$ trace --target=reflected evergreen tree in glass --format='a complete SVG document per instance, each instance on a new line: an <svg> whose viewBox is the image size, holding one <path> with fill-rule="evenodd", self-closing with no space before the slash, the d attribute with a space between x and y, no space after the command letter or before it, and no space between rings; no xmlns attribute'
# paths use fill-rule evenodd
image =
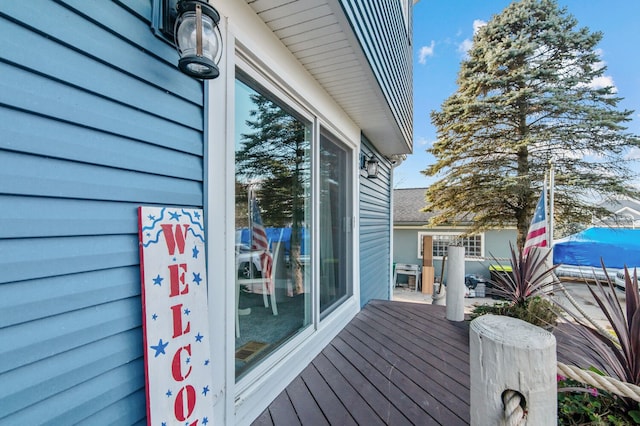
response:
<svg viewBox="0 0 640 426"><path fill-rule="evenodd" d="M240 146L236 153L236 207L248 202L249 190L252 189L259 202L264 227L292 227L290 259L294 272L296 293L303 292L303 277L300 259L302 240L301 236L302 228L307 225L305 219L307 195L310 184L310 171L308 126L279 105L258 93L253 93L250 97L253 104L250 113L250 118L245 123L249 131L241 134Z"/></svg>

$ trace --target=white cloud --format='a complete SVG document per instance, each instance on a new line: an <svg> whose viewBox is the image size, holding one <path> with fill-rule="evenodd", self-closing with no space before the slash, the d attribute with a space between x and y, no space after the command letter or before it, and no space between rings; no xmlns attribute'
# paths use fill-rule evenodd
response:
<svg viewBox="0 0 640 426"><path fill-rule="evenodd" d="M613 93L617 93L617 89L612 76L603 75L592 80L587 86L593 89L598 89L606 87L613 87ZM598 61L592 66L596 69L600 69L606 67L606 62L602 61ZM600 47L594 50L598 57L604 56L604 52Z"/></svg>
<svg viewBox="0 0 640 426"><path fill-rule="evenodd" d="M589 87L594 89L598 89L612 86L613 88L613 92L616 93L617 89L614 82L612 77L610 76L601 76L594 79L589 83Z"/></svg>
<svg viewBox="0 0 640 426"><path fill-rule="evenodd" d="M432 57L434 54L435 41L433 40L432 40L430 45L428 46L422 46L419 51L419 55L418 62L423 65L426 64L426 58L428 57Z"/></svg>
<svg viewBox="0 0 640 426"><path fill-rule="evenodd" d="M464 39L458 46L458 51L462 56L466 58L468 52L471 48L473 43L471 39ZM482 20L477 19L473 21L473 34L475 35L479 30L483 26L487 25L487 22Z"/></svg>
<svg viewBox="0 0 640 426"><path fill-rule="evenodd" d="M466 39L458 45L458 51L463 57L467 57L467 52L471 49L472 45L472 40L470 39Z"/></svg>
<svg viewBox="0 0 640 426"><path fill-rule="evenodd" d="M632 147L634 148L631 148L626 156L626 159L631 160L640 160L640 148Z"/></svg>
<svg viewBox="0 0 640 426"><path fill-rule="evenodd" d="M474 35L478 32L480 28L487 25L487 22L482 20L476 19L473 23L473 33Z"/></svg>
<svg viewBox="0 0 640 426"><path fill-rule="evenodd" d="M421 136L422 137L418 137L415 141L415 145L416 144L423 147L430 148L432 147L435 141L431 141L426 138Z"/></svg>

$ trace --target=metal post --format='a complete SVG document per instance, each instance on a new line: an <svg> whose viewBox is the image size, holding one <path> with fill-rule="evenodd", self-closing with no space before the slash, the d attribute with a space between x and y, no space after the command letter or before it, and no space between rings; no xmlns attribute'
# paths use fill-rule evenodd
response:
<svg viewBox="0 0 640 426"><path fill-rule="evenodd" d="M549 230L548 235L549 243L549 247L553 247L554 233L554 197L555 175L554 166L553 161L550 161L549 182L549 214L548 218L549 224Z"/></svg>

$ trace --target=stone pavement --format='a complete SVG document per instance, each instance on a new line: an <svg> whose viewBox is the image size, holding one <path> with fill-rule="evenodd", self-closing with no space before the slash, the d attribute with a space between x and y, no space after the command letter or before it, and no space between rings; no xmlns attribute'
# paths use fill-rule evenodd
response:
<svg viewBox="0 0 640 426"><path fill-rule="evenodd" d="M608 321L594 300L587 287L589 284L577 282L563 282L562 284L570 295L575 299L584 311L599 324L607 330L611 330ZM417 303L432 304L432 294L424 294L402 287L395 287L393 297L393 301L400 301ZM475 306L486 304L493 304L501 301L488 298L465 298L465 313L470 313ZM562 291L556 291L553 296L564 306L573 307ZM616 290L616 292L624 310L625 296L624 291ZM597 291L595 285L591 284L591 287Z"/></svg>

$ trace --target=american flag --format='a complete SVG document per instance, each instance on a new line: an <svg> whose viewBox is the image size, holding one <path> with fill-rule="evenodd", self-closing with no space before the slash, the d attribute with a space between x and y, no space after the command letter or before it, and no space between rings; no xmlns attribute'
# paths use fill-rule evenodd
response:
<svg viewBox="0 0 640 426"><path fill-rule="evenodd" d="M523 250L523 257L528 254L532 247L548 247L546 220L546 206L545 197L546 187L542 193L538 202L528 231Z"/></svg>
<svg viewBox="0 0 640 426"><path fill-rule="evenodd" d="M262 268L262 277L267 280L267 286L268 290L272 271L273 261L269 250L269 246L265 228L262 222L259 206L256 198L252 198L251 203L251 215L252 220L251 227L251 234L252 242L251 246L252 250L257 250L261 251L260 257Z"/></svg>

